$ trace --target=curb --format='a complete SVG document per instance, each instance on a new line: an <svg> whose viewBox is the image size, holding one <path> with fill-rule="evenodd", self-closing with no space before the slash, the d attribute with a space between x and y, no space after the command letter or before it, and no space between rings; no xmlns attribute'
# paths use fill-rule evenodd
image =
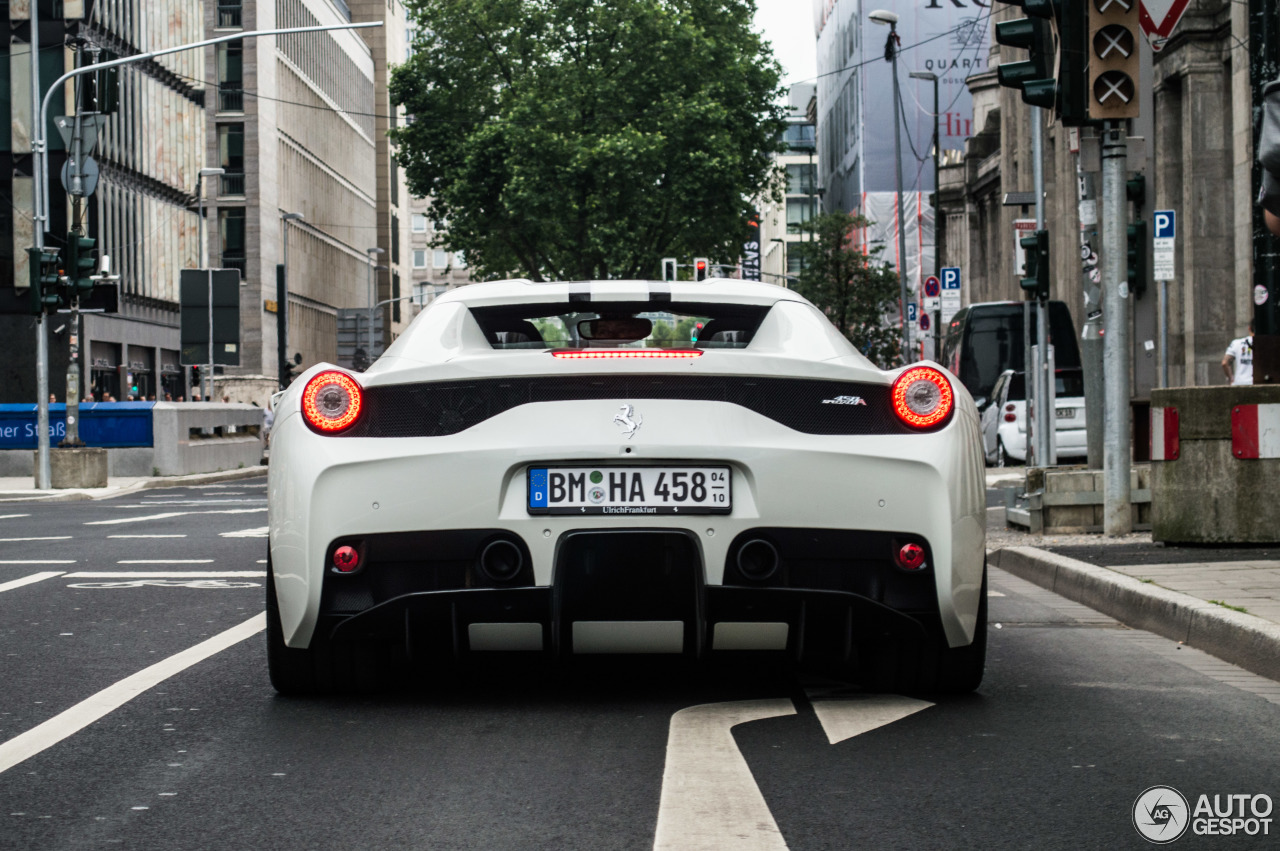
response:
<svg viewBox="0 0 1280 851"><path fill-rule="evenodd" d="M992 564L1068 599L1085 605L1135 628L1149 631L1207 652L1223 660L1270 679L1280 681L1280 625L1255 616L1233 611L1192 596L1141 581L1117 572L1031 547L1009 547L991 552L989 557Z"/></svg>
<svg viewBox="0 0 1280 851"><path fill-rule="evenodd" d="M233 470L165 477L152 477L125 487L118 488L105 493L95 494L83 489L76 489L42 495L38 490L0 492L0 503L21 501L47 503L57 503L109 499L151 489L214 483L259 477L267 474L268 466L263 465Z"/></svg>

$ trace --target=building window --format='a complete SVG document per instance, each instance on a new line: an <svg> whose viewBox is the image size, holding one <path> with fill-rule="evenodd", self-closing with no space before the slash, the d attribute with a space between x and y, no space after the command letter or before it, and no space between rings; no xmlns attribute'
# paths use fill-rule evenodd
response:
<svg viewBox="0 0 1280 851"><path fill-rule="evenodd" d="M446 269L449 265L449 255L446 251L438 249L434 251L433 262L433 267L436 269Z"/></svg>
<svg viewBox="0 0 1280 851"><path fill-rule="evenodd" d="M413 268L418 269L423 269L427 267L427 251L422 249L415 249L413 252Z"/></svg>
<svg viewBox="0 0 1280 851"><path fill-rule="evenodd" d="M393 155L390 159L390 196L392 204L399 205L398 193L399 187L399 169L398 162ZM393 107L391 114L394 119L395 111Z"/></svg>
<svg viewBox="0 0 1280 851"><path fill-rule="evenodd" d="M414 213L411 217L411 228L414 233L427 233L427 215Z"/></svg>
<svg viewBox="0 0 1280 851"><path fill-rule="evenodd" d="M454 254L453 259L453 265L459 269L465 269L467 266L463 252L459 251Z"/></svg>
<svg viewBox="0 0 1280 851"><path fill-rule="evenodd" d="M810 218L811 208L811 198L804 197L800 198L787 198L787 232L793 234L802 233Z"/></svg>
<svg viewBox="0 0 1280 851"><path fill-rule="evenodd" d="M246 272L246 209L242 208L218 208L221 267L239 269L243 278Z"/></svg>
<svg viewBox="0 0 1280 851"><path fill-rule="evenodd" d="M800 257L789 253L787 257L787 267L786 271L788 275L799 275L803 269L803 263Z"/></svg>
<svg viewBox="0 0 1280 851"><path fill-rule="evenodd" d="M217 7L217 28L242 29L242 5L240 0L219 0Z"/></svg>
<svg viewBox="0 0 1280 851"><path fill-rule="evenodd" d="M401 305L400 298L401 286L400 275L397 273L392 273L392 290L391 294L392 302L392 321L398 324L401 320Z"/></svg>
<svg viewBox="0 0 1280 851"><path fill-rule="evenodd" d="M399 253L400 241L400 226L398 216L393 214L391 217L391 243L390 262L399 265L402 261Z"/></svg>
<svg viewBox="0 0 1280 851"><path fill-rule="evenodd" d="M814 124L804 123L792 123L787 125L782 137L792 152L806 153L815 149L816 144L815 129Z"/></svg>
<svg viewBox="0 0 1280 851"><path fill-rule="evenodd" d="M238 40L217 45L218 109L223 112L243 112L244 107L243 80L243 42Z"/></svg>
<svg viewBox="0 0 1280 851"><path fill-rule="evenodd" d="M221 180L221 194L229 196L241 196L245 194L244 123L218 124L218 136L220 163L225 172Z"/></svg>
<svg viewBox="0 0 1280 851"><path fill-rule="evenodd" d="M816 166L812 164L803 164L790 164L786 165L787 179L787 194L795 195L799 194L808 195L814 193L816 185Z"/></svg>

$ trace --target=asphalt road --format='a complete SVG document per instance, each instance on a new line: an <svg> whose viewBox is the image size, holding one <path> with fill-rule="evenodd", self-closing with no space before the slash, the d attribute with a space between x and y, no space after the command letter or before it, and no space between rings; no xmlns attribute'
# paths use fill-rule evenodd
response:
<svg viewBox="0 0 1280 851"><path fill-rule="evenodd" d="M1131 822L1134 800L1148 787L1167 783L1195 804L1199 795L1265 794L1280 800L1280 705L1258 693L1266 682L1188 648L1136 631L998 571L992 573L987 680L976 695L933 702L867 695L837 683L812 682L749 667L693 676L667 665L595 666L552 677L538 670L480 672L466 680L365 697L282 700L269 688L261 631L178 671L78 729L68 718L95 695L120 694L122 680L248 621L262 610L266 518L264 481L152 491L96 503L0 503L0 762L16 737L63 726L62 737L0 772L0 849L568 849L1147 848ZM1177 848L1276 848L1276 823L1267 837L1183 835ZM56 573L13 588L16 579Z"/></svg>

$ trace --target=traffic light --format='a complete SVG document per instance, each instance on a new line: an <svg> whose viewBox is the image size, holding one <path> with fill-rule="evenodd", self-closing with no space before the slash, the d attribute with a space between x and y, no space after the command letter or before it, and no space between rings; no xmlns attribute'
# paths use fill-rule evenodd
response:
<svg viewBox="0 0 1280 851"><path fill-rule="evenodd" d="M1147 231L1147 223L1143 220L1137 220L1127 226L1127 279L1130 290L1135 297L1140 297L1145 293L1148 275L1147 250L1148 246Z"/></svg>
<svg viewBox="0 0 1280 851"><path fill-rule="evenodd" d="M59 265L59 254L57 249L29 247L26 250L29 256L29 283L30 311L32 315L39 315L43 312L54 312L61 305Z"/></svg>
<svg viewBox="0 0 1280 851"><path fill-rule="evenodd" d="M1024 273L1025 277L1021 278L1020 285L1024 292L1042 301L1047 300L1049 296L1050 257L1049 244L1049 234L1047 230L1036 230L1030 236L1022 237L1019 241L1025 253Z"/></svg>
<svg viewBox="0 0 1280 851"><path fill-rule="evenodd" d="M694 258L694 281L703 281L708 277L709 263L708 258Z"/></svg>
<svg viewBox="0 0 1280 851"><path fill-rule="evenodd" d="M96 111L103 114L111 114L117 111L119 100L119 66L108 68L100 69L94 73L95 82L94 87L95 102L94 106ZM104 51L98 61L109 61L115 58L113 54Z"/></svg>
<svg viewBox="0 0 1280 851"><path fill-rule="evenodd" d="M1082 126L1089 123L1084 83L1088 59L1088 39L1085 4L1091 0L1001 0L1023 8L1029 18L996 23L996 39L999 44L1028 50L1029 58L1024 61L1000 64L996 74L1001 85L1021 89L1023 102L1052 110L1065 126Z"/></svg>
<svg viewBox="0 0 1280 851"><path fill-rule="evenodd" d="M80 231L72 231L68 233L66 244L66 263L64 267L68 299L87 295L93 288L97 262L93 254L96 243L95 239L84 236Z"/></svg>
<svg viewBox="0 0 1280 851"><path fill-rule="evenodd" d="M673 281L678 279L677 270L678 267L676 258L662 258L662 281Z"/></svg>
<svg viewBox="0 0 1280 851"><path fill-rule="evenodd" d="M1089 41L1088 84L1089 117L1096 120L1119 120L1139 117L1138 83L1139 75L1139 4L1138 0L1088 0L1088 37Z"/></svg>

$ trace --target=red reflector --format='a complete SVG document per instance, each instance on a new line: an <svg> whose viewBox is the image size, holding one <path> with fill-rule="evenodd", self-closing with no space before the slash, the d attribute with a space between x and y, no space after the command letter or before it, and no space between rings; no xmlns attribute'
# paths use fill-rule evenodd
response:
<svg viewBox="0 0 1280 851"><path fill-rule="evenodd" d="M1004 421L1009 422L1016 422L1016 414L1012 413L1006 413L1004 416Z"/></svg>
<svg viewBox="0 0 1280 851"><path fill-rule="evenodd" d="M632 349L615 349L613 350L558 350L552 351L553 357L563 359L606 359L629 358L656 359L689 358L699 357L704 353L699 350Z"/></svg>
<svg viewBox="0 0 1280 851"><path fill-rule="evenodd" d="M1005 410L1011 412L1016 410L1016 406L1014 404L1010 403L1011 404L1007 404Z"/></svg>
<svg viewBox="0 0 1280 851"><path fill-rule="evenodd" d="M898 563L904 568L910 570L919 570L925 566L925 551L923 547L915 543L909 543L902 546L898 553Z"/></svg>
<svg viewBox="0 0 1280 851"><path fill-rule="evenodd" d="M354 572L359 568L360 560L358 552L352 546L342 546L335 550L333 556L333 566L335 570L341 573L350 573Z"/></svg>

